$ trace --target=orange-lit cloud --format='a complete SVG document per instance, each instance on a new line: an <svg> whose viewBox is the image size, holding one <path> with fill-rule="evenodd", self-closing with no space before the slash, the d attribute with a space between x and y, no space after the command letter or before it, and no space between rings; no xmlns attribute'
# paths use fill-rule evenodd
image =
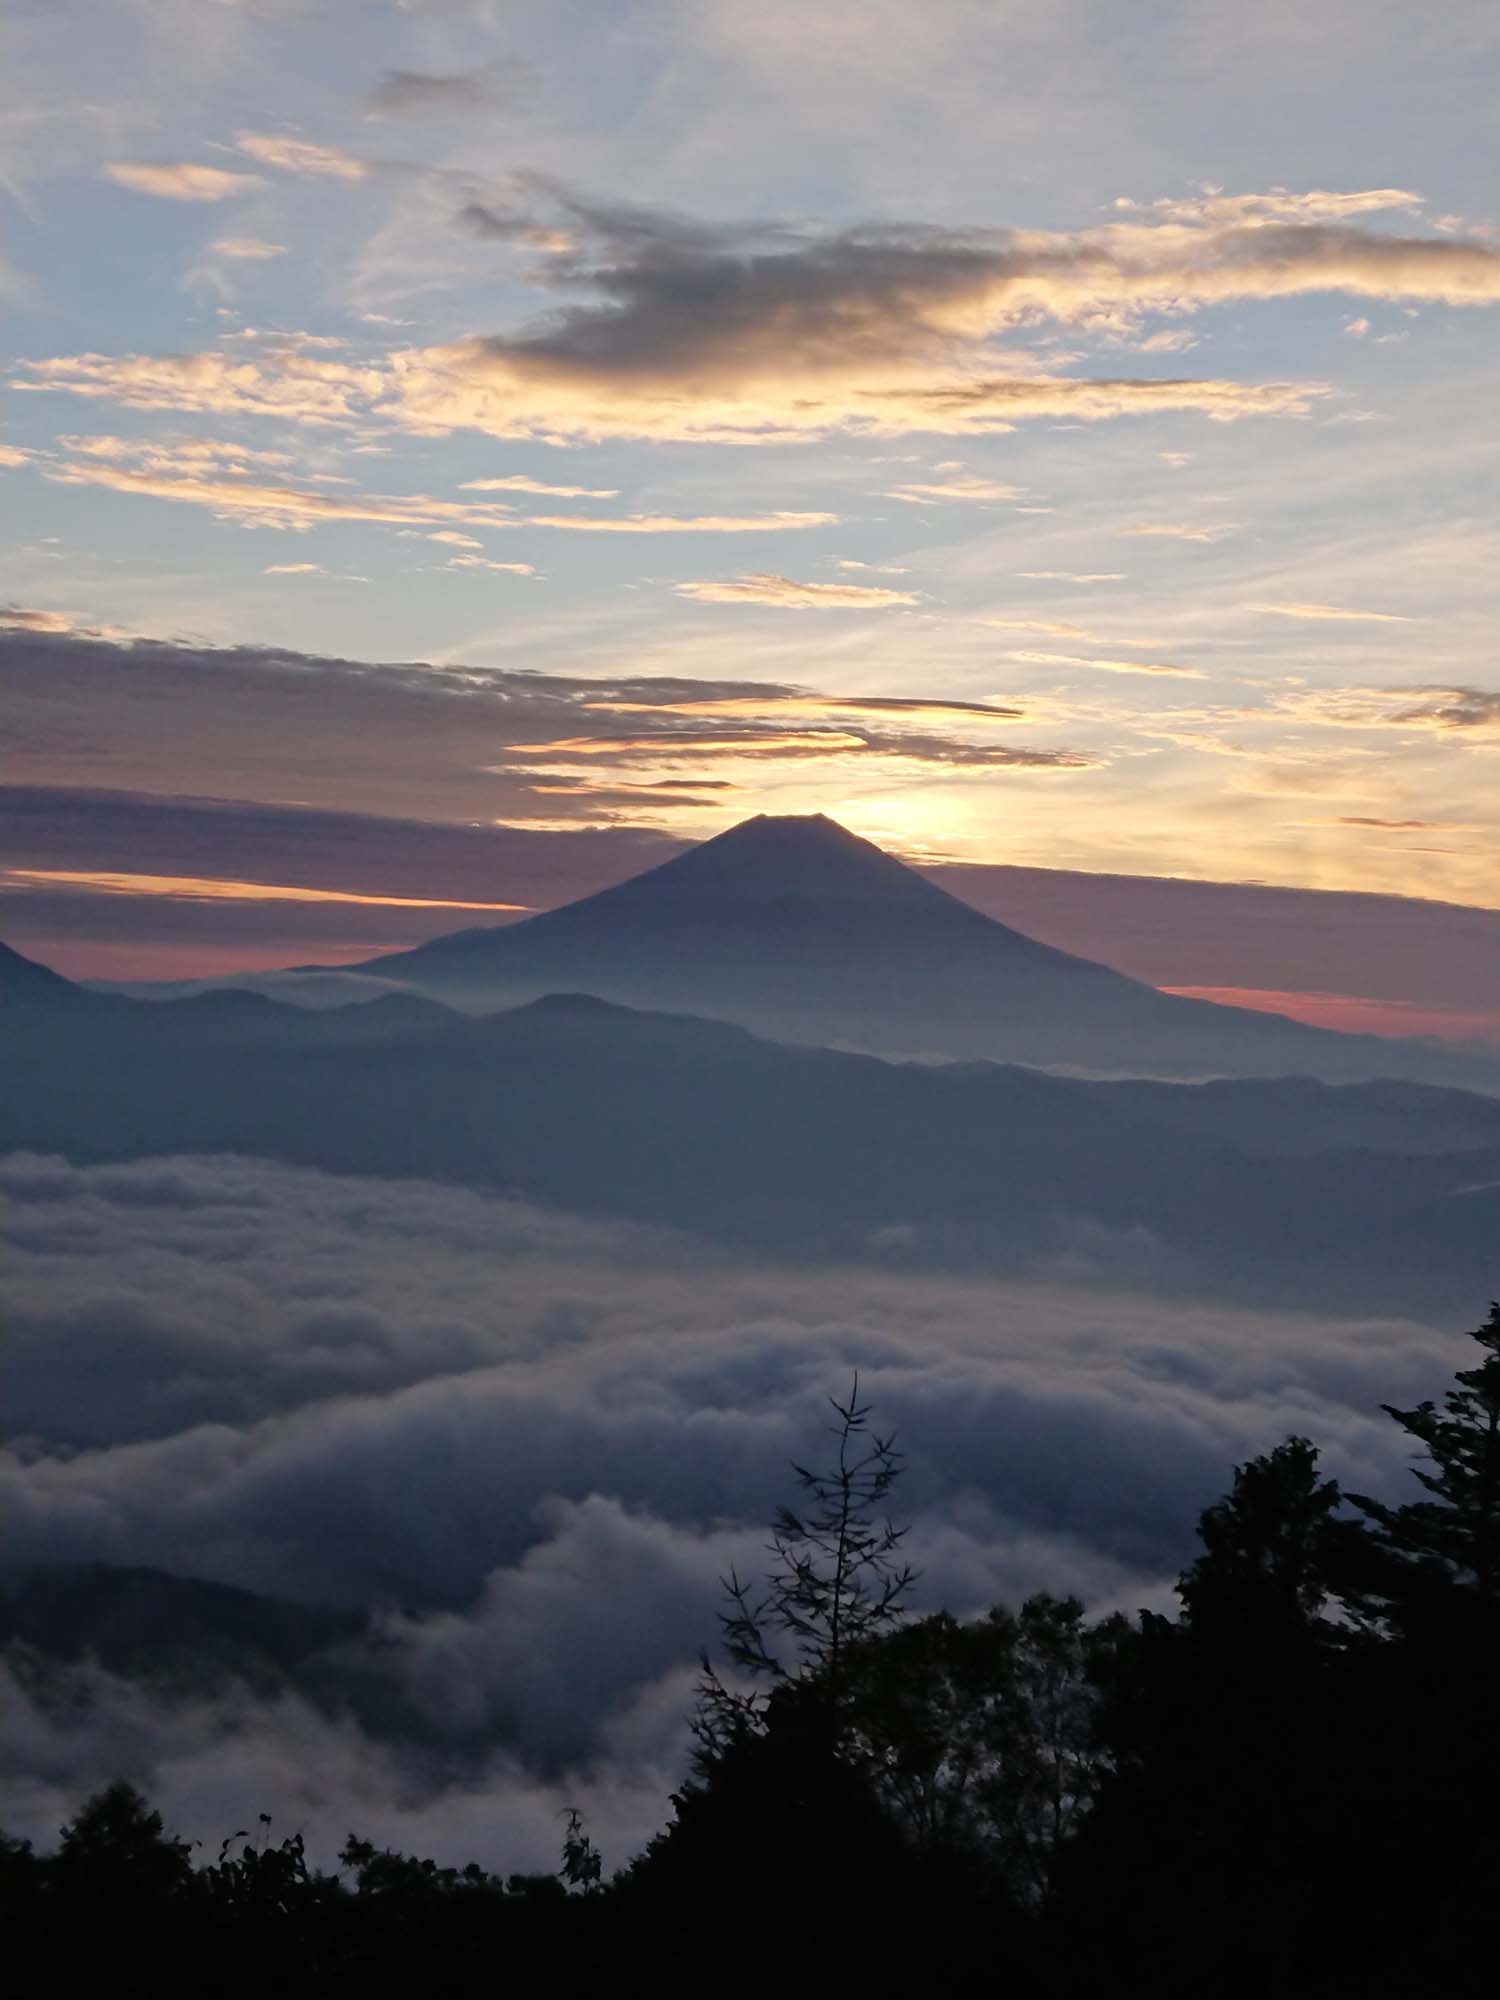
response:
<svg viewBox="0 0 1500 2000"><path fill-rule="evenodd" d="M423 525L455 520L496 528L513 526L512 518L489 504L446 501L427 495L336 495L283 485L266 485L220 476L169 476L110 463L72 462L49 468L46 477L59 484L92 486L208 508L223 518L283 528L301 528L328 522L349 521Z"/></svg>
<svg viewBox="0 0 1500 2000"><path fill-rule="evenodd" d="M1400 234L1363 225L1366 215L1414 206L1417 197L1396 189L1210 195L1141 209L1126 202L1107 225L1074 232L870 225L834 232L780 225L706 224L588 199L533 177L524 196L530 207L500 214L471 200L457 219L478 233L547 246L551 254L531 277L560 307L485 337L393 352L368 369L289 389L286 352L262 358L259 380L215 371L216 356L70 357L34 364L53 387L155 401L154 407L302 409L301 421L344 421L352 399L365 419L430 436L458 429L557 442L623 437L762 443L842 432L989 434L1034 417L1094 422L1130 413L1195 412L1216 420L1306 414L1328 390L1321 382L1067 375L1047 368L1015 341L1040 319L1153 341L1156 351L1183 342L1181 328L1144 333L1146 315L1182 317L1223 304L1314 295L1479 307L1500 301L1500 249L1479 233ZM241 133L240 151L273 170L355 182L372 166L334 148L274 134Z"/></svg>
<svg viewBox="0 0 1500 2000"><path fill-rule="evenodd" d="M677 389L648 395L630 382L590 389L517 378L514 366L501 370L490 347L476 341L451 348L405 351L366 365L320 359L289 344L255 357L212 350L184 355L84 354L23 361L9 386L112 400L126 407L272 416L309 425L345 425L367 420L426 436L472 428L497 436L563 443L592 438L656 437L698 442L776 443L847 428L879 436L919 430L959 435L1003 432L1028 419L1052 416L1094 422L1131 414L1194 411L1224 422L1257 415L1302 415L1326 390L1318 384L1065 378L1030 372L1019 375L971 374L902 383L901 374L848 383L819 378L815 392L767 367L766 379L733 394L685 381Z"/></svg>
<svg viewBox="0 0 1500 2000"><path fill-rule="evenodd" d="M121 187L158 198L197 203L213 203L251 193L267 185L261 177L193 163L114 162L103 169L107 177Z"/></svg>
<svg viewBox="0 0 1500 2000"><path fill-rule="evenodd" d="M1487 741L1500 736L1500 690L1438 684L1385 687L1361 686L1325 689L1299 688L1279 693L1267 709L1240 711L1246 720L1293 720L1305 724L1367 730L1392 727Z"/></svg>
<svg viewBox="0 0 1500 2000"><path fill-rule="evenodd" d="M481 556L461 555L449 558L443 567L449 570L490 571L535 578L538 574L536 566L528 563L495 561Z"/></svg>
<svg viewBox="0 0 1500 2000"><path fill-rule="evenodd" d="M232 880L110 871L13 868L0 870L0 891L8 886L46 886L134 896L151 896L193 901L328 903L415 908L505 911L520 912L529 906L514 903L461 901L366 894Z"/></svg>
<svg viewBox="0 0 1500 2000"><path fill-rule="evenodd" d="M701 716L802 713L820 715L855 712L906 717L1019 719L1022 710L975 702L930 700L914 697L845 697L806 695L783 695L769 689L764 697L727 697L653 702L598 699L583 702L584 710L635 714L656 713Z"/></svg>
<svg viewBox="0 0 1500 2000"><path fill-rule="evenodd" d="M726 533L765 532L833 525L840 519L833 513L782 511L758 515L716 515L688 517L657 515L634 515L623 517L561 516L536 515L523 517L525 525L581 532L636 534L653 534L687 532Z"/></svg>
<svg viewBox="0 0 1500 2000"><path fill-rule="evenodd" d="M448 501L430 495L330 494L284 485L264 485L231 477L180 475L91 460L60 463L46 468L46 476L55 483L92 486L208 508L223 518L281 528L304 528L328 522L349 521L421 525L455 521L495 529L525 526L593 533L609 532L630 534L779 532L829 524L838 518L830 514L785 512L740 516L633 516L617 519L547 515L517 516L504 503Z"/></svg>
<svg viewBox="0 0 1500 2000"><path fill-rule="evenodd" d="M27 391L63 390L83 397L112 401L124 407L221 414L260 415L312 426L346 425L362 419L387 384L383 366L355 366L287 348L263 358L215 350L191 354L158 356L85 354L18 363L23 373L10 381L10 388Z"/></svg>
<svg viewBox="0 0 1500 2000"><path fill-rule="evenodd" d="M727 729L701 733L669 729L653 735L602 734L505 745L508 756L569 758L624 758L659 764L694 758L786 757L790 759L852 757L950 769L1000 769L1041 772L1069 772L1095 768L1105 760L1092 754L1070 751L1020 750L1004 745L976 744L938 735L832 727L797 731L768 727L750 730ZM506 774L508 766L488 767L498 774Z"/></svg>
<svg viewBox="0 0 1500 2000"><path fill-rule="evenodd" d="M1236 532L1236 524L1220 524L1210 525L1187 523L1138 522L1118 529L1117 533L1124 536L1165 538L1188 542L1210 544L1223 540Z"/></svg>
<svg viewBox="0 0 1500 2000"><path fill-rule="evenodd" d="M265 165L300 176L353 181L364 179L370 172L369 164L338 149L278 135L239 132L236 141L239 150Z"/></svg>
<svg viewBox="0 0 1500 2000"><path fill-rule="evenodd" d="M625 753L648 753L656 756L770 754L788 752L826 754L867 748L865 737L831 729L822 731L767 731L695 735L686 732L644 736L610 735L565 738L549 741L506 744L507 753L522 755L610 756Z"/></svg>
<svg viewBox="0 0 1500 2000"><path fill-rule="evenodd" d="M1118 660L1059 655L1035 651L1015 651L1008 656L1021 663L1073 667L1124 675L1169 676L1199 680L1209 678L1203 670L1178 664L1132 660Z"/></svg>
<svg viewBox="0 0 1500 2000"><path fill-rule="evenodd" d="M472 342L400 356L391 394L379 413L420 434L472 428L501 438L532 438L555 443L615 438L655 438L704 443L771 444L847 430L870 436L900 436L916 430L959 436L1001 433L1028 419L1052 416L1094 422L1126 415L1189 411L1225 422L1256 415L1303 415L1327 390L1317 383L1247 384L1233 381L1085 380L1031 373L1007 375L952 370L945 378L893 359L884 366L816 363L806 354L777 356L771 344L757 367L731 372L731 380L664 382L654 388L630 374L549 364L505 343Z"/></svg>
<svg viewBox="0 0 1500 2000"><path fill-rule="evenodd" d="M1411 622L1410 618L1394 614L1311 603L1259 603L1252 608L1263 614L1309 621L1367 622L1386 623Z"/></svg>
<svg viewBox="0 0 1500 2000"><path fill-rule="evenodd" d="M1212 197L1128 214L1131 219L1083 232L869 228L822 236L695 225L553 192L581 247L556 265L553 282L596 292L595 302L569 303L544 326L408 356L401 401L410 422L444 428L472 426L502 435L767 438L838 429L985 432L1037 414L1093 419L1133 409L1196 409L1219 418L1307 409L1318 385L1079 380L1042 374L1034 362L998 369L993 337L1036 316L1130 332L1146 312L1185 314L1209 305L1329 291L1359 296L1486 304L1500 297L1500 254L1482 240L1376 234L1358 226L1362 215L1413 202L1402 190ZM496 223L513 236L521 218L507 215ZM1169 329L1157 346L1183 340Z"/></svg>
<svg viewBox="0 0 1500 2000"><path fill-rule="evenodd" d="M1349 828L1391 832L1430 831L1454 832L1479 830L1473 826L1462 822L1430 820L1417 818L1395 819L1364 815L1342 815L1331 818L1301 822L1307 826Z"/></svg>
<svg viewBox="0 0 1500 2000"><path fill-rule="evenodd" d="M618 497L618 489L598 489L576 486L551 484L522 475L467 480L461 483L461 491L515 491L558 498L587 498L605 500Z"/></svg>
<svg viewBox="0 0 1500 2000"><path fill-rule="evenodd" d="M77 629L75 620L68 614L54 610L19 606L0 606L0 629L43 634L69 634Z"/></svg>
<svg viewBox="0 0 1500 2000"><path fill-rule="evenodd" d="M1033 632L1044 636L1068 639L1085 643L1148 649L1161 643L1155 638L1103 637L1069 622L1044 619L1014 619L982 616L973 622L991 629Z"/></svg>
<svg viewBox="0 0 1500 2000"><path fill-rule="evenodd" d="M741 789L712 781L697 782L681 781L658 784L595 783L579 779L563 783L538 783L527 788L533 796L580 801L591 807L619 807L638 816L643 811L674 810L718 810L725 804L721 798L698 794Z"/></svg>
<svg viewBox="0 0 1500 2000"><path fill-rule="evenodd" d="M1025 498L1025 489L972 475L964 474L933 482L901 484L886 490L883 496L917 505L938 505L946 503L1015 501Z"/></svg>
<svg viewBox="0 0 1500 2000"><path fill-rule="evenodd" d="M914 605L920 602L918 594L888 588L798 581L777 574L750 573L731 580L686 582L675 585L676 594L702 602L721 604L753 603L792 609L837 609L872 610Z"/></svg>
<svg viewBox="0 0 1500 2000"><path fill-rule="evenodd" d="M286 246L253 237L227 237L214 240L209 247L214 254L235 261L266 261L286 254Z"/></svg>
<svg viewBox="0 0 1500 2000"><path fill-rule="evenodd" d="M113 435L62 435L56 440L59 447L72 454L103 461L134 464L155 473L196 474L207 471L243 475L249 467L282 468L295 464L292 454L283 451L259 449L216 438L178 436L161 439L129 439Z"/></svg>
<svg viewBox="0 0 1500 2000"><path fill-rule="evenodd" d="M1218 191L1181 199L1165 198L1144 204L1123 196L1113 203L1118 212L1145 216L1155 220L1224 226L1255 226L1291 222L1304 224L1343 222L1360 215L1398 210L1416 211L1424 207L1422 195L1403 189L1380 189L1345 192L1313 190L1298 194L1281 187L1266 192L1231 196Z"/></svg>

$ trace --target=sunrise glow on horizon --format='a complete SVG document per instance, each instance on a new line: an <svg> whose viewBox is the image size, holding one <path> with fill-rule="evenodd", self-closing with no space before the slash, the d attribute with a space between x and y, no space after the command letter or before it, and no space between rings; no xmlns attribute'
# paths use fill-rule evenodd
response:
<svg viewBox="0 0 1500 2000"><path fill-rule="evenodd" d="M6 29L7 364L0 378L0 489L20 532L0 556L0 653L22 739L0 929L81 969L119 964L122 899L140 897L136 969L179 964L196 934L206 968L305 957L310 914L274 933L268 905L321 902L322 955L428 934L423 909L543 909L757 813L824 813L911 860L1392 895L1500 911L1500 707L1491 652L1500 572L1492 446L1500 229L1472 178L1486 12L1464 6L1414 31L1337 10L1136 22L1129 91L1116 88L1110 11L1081 0L1037 14L968 3L679 8L660 0L499 16L486 4L361 7L358 76L337 26L347 7L138 0L90 10L28 8ZM170 937L163 884L177 877L259 887L183 893ZM354 927L362 904L417 928Z"/></svg>

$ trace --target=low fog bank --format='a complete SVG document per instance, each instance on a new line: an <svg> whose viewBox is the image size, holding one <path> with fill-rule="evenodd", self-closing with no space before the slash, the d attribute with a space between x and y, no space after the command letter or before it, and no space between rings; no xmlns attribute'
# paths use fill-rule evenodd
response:
<svg viewBox="0 0 1500 2000"><path fill-rule="evenodd" d="M0 1233L7 1246L10 1370L0 1476L8 1566L106 1560L372 1612L372 1625L311 1694L223 1685L152 1690L87 1663L8 1680L0 1705L0 1826L46 1842L88 1789L119 1773L141 1782L183 1832L213 1845L264 1810L329 1858L347 1833L508 1868L553 1866L564 1806L582 1805L612 1866L661 1825L684 1756L695 1659L715 1635L719 1579L731 1563L754 1570L772 1509L789 1493L788 1459L817 1455L826 1393L847 1388L851 1372L909 1458L900 1497L926 1604L966 1612L1046 1586L1105 1608L1162 1602L1190 1551L1195 1514L1227 1486L1233 1465L1297 1430L1323 1446L1328 1471L1362 1491L1401 1489L1402 1440L1377 1407L1440 1392L1452 1368L1458 1327L1248 1310L1075 1282L993 1283L878 1270L746 1270L686 1240L422 1183L358 1181L244 1160L183 1158L88 1168L14 1155L0 1163ZM346 1707L327 1695L340 1673L364 1694Z"/></svg>

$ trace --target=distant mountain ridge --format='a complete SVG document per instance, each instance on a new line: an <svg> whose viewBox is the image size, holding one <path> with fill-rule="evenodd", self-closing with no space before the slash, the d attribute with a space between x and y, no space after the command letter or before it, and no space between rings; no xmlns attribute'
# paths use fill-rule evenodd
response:
<svg viewBox="0 0 1500 2000"><path fill-rule="evenodd" d="M262 1000L249 1008L104 1000L102 1008L42 1005L7 1017L10 1072L0 1099L0 1149L59 1153L85 1163L179 1153L245 1154L338 1173L453 1182L689 1234L751 1256L1002 1272L1097 1269L1112 1279L1378 1311L1439 1310L1492 1288L1500 1219L1500 1101L1401 1083L1330 1086L1307 1079L1186 1084L1088 1081L993 1063L922 1063L771 1042L723 1021L633 1010L573 992L478 1020L425 1003L379 1002L316 1014Z"/></svg>
<svg viewBox="0 0 1500 2000"><path fill-rule="evenodd" d="M1109 1074L1188 1077L1305 1073L1333 1080L1394 1076L1500 1093L1500 1060L1440 1046L1334 1033L1277 1016L1167 995L1102 965L1044 945L990 918L827 817L759 815L645 873L582 900L505 927L465 930L346 969L474 1011L493 1011L561 990L590 992L625 1005L719 1017L781 1039L925 1056L975 1057Z"/></svg>

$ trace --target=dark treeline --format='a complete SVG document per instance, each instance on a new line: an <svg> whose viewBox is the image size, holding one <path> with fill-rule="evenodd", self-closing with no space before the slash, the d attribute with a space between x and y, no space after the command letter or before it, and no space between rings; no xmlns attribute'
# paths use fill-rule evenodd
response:
<svg viewBox="0 0 1500 2000"><path fill-rule="evenodd" d="M0 1839L0 1908L10 1964L38 1966L50 1985L100 1975L168 1993L273 1993L358 1988L430 1994L735 1992L772 1984L789 1993L1003 1992L1042 1996L1452 1996L1494 1991L1500 1937L1500 1305L1474 1334L1483 1356L1439 1402L1387 1411L1415 1446L1416 1497L1399 1506L1339 1490L1298 1436L1237 1469L1230 1493L1200 1519L1201 1554L1179 1579L1179 1614L1090 1620L1076 1601L1043 1595L969 1622L907 1612L911 1576L889 1508L901 1461L854 1394L836 1409L829 1463L797 1470L798 1502L777 1517L765 1579L728 1578L722 1666L704 1660L692 1767L664 1832L610 1880L580 1820L568 1821L557 1875L504 1877L380 1851L351 1836L336 1875L309 1867L300 1842L237 1830L204 1866L128 1785L115 1784L83 1807L49 1855Z"/></svg>

